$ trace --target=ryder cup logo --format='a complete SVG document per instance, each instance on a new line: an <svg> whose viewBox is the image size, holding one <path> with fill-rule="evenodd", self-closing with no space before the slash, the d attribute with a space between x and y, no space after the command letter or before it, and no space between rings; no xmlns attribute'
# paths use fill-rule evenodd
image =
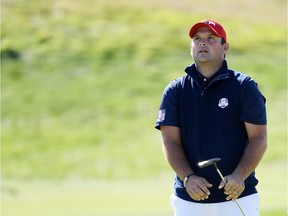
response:
<svg viewBox="0 0 288 216"><path fill-rule="evenodd" d="M223 98L219 100L218 106L223 109L229 105L228 100L229 99Z"/></svg>

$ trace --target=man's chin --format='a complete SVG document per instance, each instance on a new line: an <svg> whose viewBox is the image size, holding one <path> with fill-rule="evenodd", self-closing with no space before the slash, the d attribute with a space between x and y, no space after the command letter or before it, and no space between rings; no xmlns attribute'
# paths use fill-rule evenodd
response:
<svg viewBox="0 0 288 216"><path fill-rule="evenodd" d="M197 63L203 64L204 63L208 63L209 61L209 59L207 58L198 58L193 60Z"/></svg>

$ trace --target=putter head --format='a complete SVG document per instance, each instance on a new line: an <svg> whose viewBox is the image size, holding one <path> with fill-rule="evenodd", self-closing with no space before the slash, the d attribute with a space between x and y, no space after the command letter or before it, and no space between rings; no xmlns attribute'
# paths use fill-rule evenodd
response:
<svg viewBox="0 0 288 216"><path fill-rule="evenodd" d="M206 160L198 163L198 165L201 169L202 168L209 166L218 162L222 159L220 158L211 158L213 159Z"/></svg>

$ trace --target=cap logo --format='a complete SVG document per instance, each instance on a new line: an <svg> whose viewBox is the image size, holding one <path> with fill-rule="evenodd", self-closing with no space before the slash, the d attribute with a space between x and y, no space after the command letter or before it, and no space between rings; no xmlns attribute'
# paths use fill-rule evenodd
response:
<svg viewBox="0 0 288 216"><path fill-rule="evenodd" d="M210 21L208 21L207 24L211 25L216 26L216 24L214 22Z"/></svg>

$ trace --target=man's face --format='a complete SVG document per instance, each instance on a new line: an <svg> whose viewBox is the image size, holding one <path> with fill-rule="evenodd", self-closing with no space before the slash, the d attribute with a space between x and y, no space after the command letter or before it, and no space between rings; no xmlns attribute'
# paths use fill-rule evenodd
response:
<svg viewBox="0 0 288 216"><path fill-rule="evenodd" d="M198 63L213 62L218 61L222 61L224 60L224 56L229 48L228 42L222 45L221 42L221 38L217 36L207 27L203 27L202 29L201 27L193 37L191 41L190 50L191 54L193 57L195 62Z"/></svg>

